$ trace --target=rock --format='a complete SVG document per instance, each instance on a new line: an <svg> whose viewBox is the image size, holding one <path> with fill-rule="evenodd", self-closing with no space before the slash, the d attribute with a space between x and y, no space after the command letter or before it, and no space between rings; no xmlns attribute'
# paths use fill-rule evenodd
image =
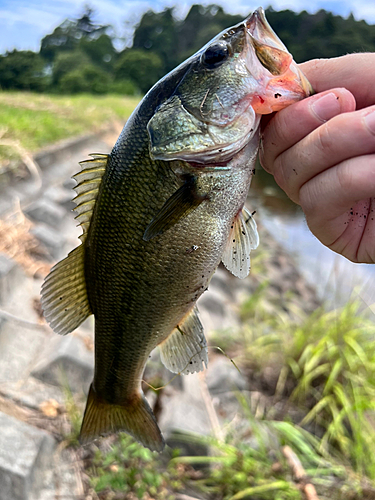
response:
<svg viewBox="0 0 375 500"><path fill-rule="evenodd" d="M78 458L75 450L68 449L54 455L54 467L49 469L45 475L43 486L39 493L37 498L31 500L54 500L58 499L65 500L77 500L78 498L82 498L82 482L79 487L77 480L77 464Z"/></svg>
<svg viewBox="0 0 375 500"><path fill-rule="evenodd" d="M44 355L32 372L32 375L45 383L58 386L68 385L71 391L76 392L84 391L86 394L93 377L94 367L94 353L86 347L84 340L76 335L71 335L66 337L60 337L56 336L50 343Z"/></svg>
<svg viewBox="0 0 375 500"><path fill-rule="evenodd" d="M10 381L2 385L2 395L3 395L24 406L38 410L42 404L46 401L54 399L62 406L67 402L62 391L55 386L49 385L29 375L22 385L19 381Z"/></svg>
<svg viewBox="0 0 375 500"><path fill-rule="evenodd" d="M73 178L67 178L63 183L63 188L65 188L67 190L73 190L77 183ZM72 191L71 191L69 192L74 192Z"/></svg>
<svg viewBox="0 0 375 500"><path fill-rule="evenodd" d="M52 201L45 198L40 198L34 202L30 205L24 210L27 216L36 221L44 223L53 227L57 227L60 226L66 216L66 211L61 207Z"/></svg>
<svg viewBox="0 0 375 500"><path fill-rule="evenodd" d="M38 494L43 482L44 470L48 463L50 466L50 461L54 446L54 440L48 434L25 423L19 421L0 412L0 489L0 500L30 500L38 498Z"/></svg>
<svg viewBox="0 0 375 500"><path fill-rule="evenodd" d="M69 211L73 210L76 205L72 200L75 195L74 191L70 189L66 189L63 187L54 185L50 187L45 191L44 195L45 197Z"/></svg>
<svg viewBox="0 0 375 500"><path fill-rule="evenodd" d="M34 227L30 231L49 251L52 257L56 260L61 257L62 252L64 248L65 240L64 236L59 232L48 226L44 224L39 224Z"/></svg>
<svg viewBox="0 0 375 500"><path fill-rule="evenodd" d="M215 356L210 359L209 369L207 370L206 381L210 394L213 395L229 392L247 390L248 388L248 383L244 376L239 372L229 359L223 356Z"/></svg>
<svg viewBox="0 0 375 500"><path fill-rule="evenodd" d="M4 304L11 296L13 291L20 283L22 279L23 275L22 271L19 267L14 261L4 254L0 253L0 304Z"/></svg>
<svg viewBox="0 0 375 500"><path fill-rule="evenodd" d="M203 441L197 442L193 439L186 438L186 435L192 433L196 435L207 436L211 434L211 426L208 414L204 404L203 398L200 387L199 375L195 373L187 376L182 376L183 386L183 391L179 391L172 389L168 390L163 396L163 410L159 420L159 425L169 446L180 449L184 455L205 455L209 447Z"/></svg>

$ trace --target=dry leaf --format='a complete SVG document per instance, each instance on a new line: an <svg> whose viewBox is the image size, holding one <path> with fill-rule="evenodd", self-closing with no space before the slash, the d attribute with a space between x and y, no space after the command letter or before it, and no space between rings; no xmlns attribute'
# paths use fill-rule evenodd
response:
<svg viewBox="0 0 375 500"><path fill-rule="evenodd" d="M50 418L54 418L60 413L61 409L60 405L57 401L53 399L48 399L50 400L45 401L39 405L39 409L41 410L44 415Z"/></svg>

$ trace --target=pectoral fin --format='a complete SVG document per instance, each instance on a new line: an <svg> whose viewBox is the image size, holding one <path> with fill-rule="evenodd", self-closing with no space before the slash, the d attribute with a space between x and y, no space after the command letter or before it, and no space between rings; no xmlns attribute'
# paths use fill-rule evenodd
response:
<svg viewBox="0 0 375 500"><path fill-rule="evenodd" d="M250 251L257 248L259 241L259 237L255 220L250 212L245 207L234 220L229 239L222 257L222 261L226 268L234 275L242 279L248 276L250 269Z"/></svg>
<svg viewBox="0 0 375 500"><path fill-rule="evenodd" d="M143 236L143 241L148 241L156 236L161 234L168 230L180 220L185 217L202 203L202 201L207 197L197 192L195 178L191 177L167 200L157 215L155 216L147 227Z"/></svg>
<svg viewBox="0 0 375 500"><path fill-rule="evenodd" d="M204 334L203 327L198 316L198 310L195 306L185 319L170 335L166 340L159 345L161 353L161 361L167 369L174 373L187 374L202 371L208 364L208 358L207 343Z"/></svg>

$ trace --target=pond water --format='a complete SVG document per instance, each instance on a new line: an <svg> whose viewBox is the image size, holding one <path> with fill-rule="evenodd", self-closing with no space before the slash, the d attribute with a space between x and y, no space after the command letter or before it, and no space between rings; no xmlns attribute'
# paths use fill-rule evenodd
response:
<svg viewBox="0 0 375 500"><path fill-rule="evenodd" d="M363 264L354 264L342 256L333 252L318 241L312 234L308 228L302 210L291 201L287 197L276 184L271 176L258 165L249 194L248 204L251 209L257 211L257 218L280 244L294 255L300 270L307 280L316 287L319 297L327 303L329 307L338 307L354 297L359 297L375 314L375 265Z"/></svg>

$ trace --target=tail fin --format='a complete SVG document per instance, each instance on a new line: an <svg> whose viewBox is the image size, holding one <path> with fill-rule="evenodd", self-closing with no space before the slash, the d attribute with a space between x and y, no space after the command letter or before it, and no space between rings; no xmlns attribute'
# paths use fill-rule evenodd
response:
<svg viewBox="0 0 375 500"><path fill-rule="evenodd" d="M143 445L153 451L161 452L165 444L164 440L153 413L147 401L143 395L138 395L131 400L127 406L109 404L99 399L91 385L90 388L80 434L80 440L81 444L86 444L102 435L122 431L128 433Z"/></svg>

